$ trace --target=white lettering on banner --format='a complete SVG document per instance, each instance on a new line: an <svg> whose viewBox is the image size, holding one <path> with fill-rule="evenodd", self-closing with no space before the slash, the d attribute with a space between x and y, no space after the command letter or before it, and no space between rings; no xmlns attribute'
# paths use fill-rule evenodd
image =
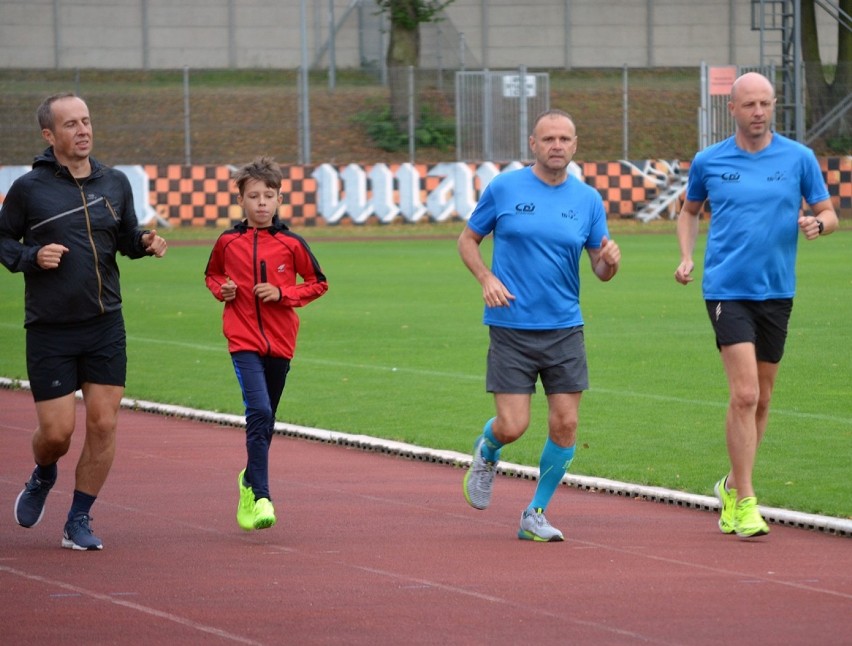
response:
<svg viewBox="0 0 852 646"><path fill-rule="evenodd" d="M398 188L398 204L394 203L393 173L387 165L380 163L373 166L368 174L357 164L347 165L339 174L334 167L326 163L316 168L312 174L317 183L317 214L331 224L337 223L347 214L356 224L363 224L374 213L381 223L390 223L400 213L407 222L418 222L426 213L433 221L440 222L447 220L454 214L467 221L477 202L475 179L479 181L482 191L497 174L523 167L520 162L513 162L500 169L491 162L482 163L474 173L470 165L462 162L438 163L428 171L428 176L443 178L437 187L427 195L425 206L421 199L421 177L416 167L409 163L402 163L396 173ZM367 176L373 192L367 199ZM340 179L343 183L343 200L340 199Z"/></svg>
<svg viewBox="0 0 852 646"><path fill-rule="evenodd" d="M373 192L373 210L380 222L387 224L393 221L400 210L393 200L393 176L388 166L382 163L378 163L369 171L369 176Z"/></svg>
<svg viewBox="0 0 852 646"><path fill-rule="evenodd" d="M400 210L405 220L414 223L420 220L427 211L420 197L420 176L413 164L405 162L401 165L397 174L399 192Z"/></svg>
<svg viewBox="0 0 852 646"><path fill-rule="evenodd" d="M360 224L365 222L373 212L373 204L367 202L366 193L366 173L361 167L355 164L348 164L341 175L344 183L344 202L346 205L346 210L352 220L356 223Z"/></svg>
<svg viewBox="0 0 852 646"><path fill-rule="evenodd" d="M416 223L426 215L435 222L444 222L454 215L467 222L482 192L497 175L525 167L524 163L513 161L500 168L492 162L484 162L476 168L465 162L449 162L439 163L427 170L427 176L441 178L437 187L428 193L424 204L421 198L423 194L423 182L416 166L410 163L401 163L395 175L385 163L378 163L371 167L369 173L355 163L347 166L339 173L331 164L322 164L311 174L317 183L317 214L331 224L337 223L347 214L355 224L365 224L372 214L382 223L391 223L400 214L407 222ZM678 161L646 160L641 166L622 160L622 164L629 168L631 172L653 182L660 187L669 185L682 171ZM568 172L581 181L585 181L581 167L573 161L568 165ZM343 183L343 200L340 199L340 179ZM371 194L368 198L367 183L369 177Z"/></svg>
<svg viewBox="0 0 852 646"><path fill-rule="evenodd" d="M455 201L456 193L464 190L466 184L463 175L466 170L468 189L472 179L472 175L468 167L462 164L439 163L433 169L428 172L429 176L443 177L437 188L428 194L426 202L427 211L433 220L437 222L442 222L448 219L455 210Z"/></svg>
<svg viewBox="0 0 852 646"><path fill-rule="evenodd" d="M346 212L346 205L341 203L339 199L339 178L336 169L329 164L325 163L316 168L312 174L317 183L317 206L318 212L328 223L333 224L338 222Z"/></svg>

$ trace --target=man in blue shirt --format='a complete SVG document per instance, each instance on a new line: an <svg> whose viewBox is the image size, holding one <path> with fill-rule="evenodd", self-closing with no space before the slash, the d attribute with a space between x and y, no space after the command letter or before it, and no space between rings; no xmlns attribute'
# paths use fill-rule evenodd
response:
<svg viewBox="0 0 852 646"><path fill-rule="evenodd" d="M820 169L812 150L770 130L776 100L772 83L760 74L747 72L734 82L728 107L737 127L734 135L698 153L690 167L686 199L678 219L677 230L681 259L674 278L685 285L692 281L693 256L702 204L708 199L712 211L702 282L703 294L729 384L730 397L726 419L726 436L731 470L714 487L721 504L720 531L748 538L770 532L758 509L752 477L757 451L766 429L771 396L784 348L795 289L795 264L799 231L808 241L835 231L839 223ZM803 197L810 207L810 216L801 212Z"/></svg>
<svg viewBox="0 0 852 646"><path fill-rule="evenodd" d="M459 256L481 285L485 304L484 323L489 326L490 341L487 364L486 390L494 394L496 416L488 420L475 443L472 463L464 479L465 500L476 509L485 509L490 503L496 464L502 447L520 438L529 426L531 397L539 376L548 400L548 436L540 460L540 474L533 500L522 514L518 534L520 539L547 542L564 540L562 532L551 526L543 514L574 456L580 397L589 386L579 299L579 262L585 248L596 276L606 282L616 274L620 260L619 246L609 238L602 198L596 190L569 174L567 169L578 146L573 118L559 110L550 110L537 117L529 141L535 161L532 166L498 175L488 184L458 241ZM491 233L494 239L491 269L487 267L480 253L480 242Z"/></svg>

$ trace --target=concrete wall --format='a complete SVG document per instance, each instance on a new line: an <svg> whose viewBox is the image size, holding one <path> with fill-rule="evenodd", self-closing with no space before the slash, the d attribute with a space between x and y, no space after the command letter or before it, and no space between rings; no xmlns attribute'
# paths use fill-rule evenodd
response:
<svg viewBox="0 0 852 646"><path fill-rule="evenodd" d="M700 63L754 65L760 63L759 33L751 30L751 0L474 0L456 0L445 10L446 21L430 30L440 29L441 67L457 68L462 57L467 68L514 68L522 64L532 68L696 66ZM300 0L0 0L0 68L71 69L75 68L150 69L179 68L298 68L301 62ZM374 44L384 38L378 29L371 0L304 0L307 9L305 19L309 58L320 67L328 66L327 45L332 15L340 25L335 43L336 67L357 68L364 63L365 42ZM823 62L836 62L837 27L827 12L817 9ZM438 67L431 34L424 29L424 67ZM767 43L764 63L780 62L780 43Z"/></svg>

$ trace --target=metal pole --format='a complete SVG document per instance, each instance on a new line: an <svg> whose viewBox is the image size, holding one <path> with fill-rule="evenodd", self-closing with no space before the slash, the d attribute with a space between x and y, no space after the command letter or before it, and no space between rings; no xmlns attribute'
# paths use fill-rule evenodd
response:
<svg viewBox="0 0 852 646"><path fill-rule="evenodd" d="M443 57L441 43L442 32L441 31L440 22L436 26L436 41L437 69L438 76L437 81L438 89L443 91Z"/></svg>
<svg viewBox="0 0 852 646"><path fill-rule="evenodd" d="M59 0L53 0L53 35L54 57L54 68L59 69L61 54L62 43L61 40L61 25L64 24L60 21L59 10Z"/></svg>
<svg viewBox="0 0 852 646"><path fill-rule="evenodd" d="M414 77L414 67L409 65L408 70L408 130L409 152L409 160L413 165L415 161L415 106L414 94L415 90Z"/></svg>
<svg viewBox="0 0 852 646"><path fill-rule="evenodd" d="M300 163L305 164L311 164L310 137L310 109L308 76L309 70L307 37L306 0L300 0L301 58L300 85L301 139L300 153L301 158Z"/></svg>
<svg viewBox="0 0 852 646"><path fill-rule="evenodd" d="M564 48L564 70L572 70L572 49L571 34L572 12L572 4L571 0L564 0L564 18L563 31L565 35Z"/></svg>
<svg viewBox="0 0 852 646"><path fill-rule="evenodd" d="M805 138L804 82L803 76L803 72L801 24L801 4L800 0L794 0L794 54L793 58L794 72L794 101L795 139L799 142L803 142Z"/></svg>
<svg viewBox="0 0 852 646"><path fill-rule="evenodd" d="M655 47L654 36L654 0L647 0L646 5L646 44L647 50L646 55L647 67L651 68L655 66L654 61L654 51Z"/></svg>
<svg viewBox="0 0 852 646"><path fill-rule="evenodd" d="M699 132L698 149L703 151L709 144L710 124L708 113L711 108L709 104L709 91L708 87L709 81L709 70L706 62L702 60L700 68L700 86L701 90L700 94L699 121Z"/></svg>
<svg viewBox="0 0 852 646"><path fill-rule="evenodd" d="M184 134L185 156L185 165L191 166L191 129L190 122L191 122L190 105L189 66L184 66L183 71L184 107Z"/></svg>
<svg viewBox="0 0 852 646"><path fill-rule="evenodd" d="M482 123L482 136L484 155L485 160L493 161L493 132L492 95L493 91L492 74L487 68L483 72L484 90L482 94L482 112L483 116Z"/></svg>
<svg viewBox="0 0 852 646"><path fill-rule="evenodd" d="M228 0L228 60L229 68L233 69L237 67L237 60L236 29L236 13L235 0Z"/></svg>
<svg viewBox="0 0 852 646"><path fill-rule="evenodd" d="M735 64L736 60L736 40L735 17L735 0L728 0L728 64L731 65Z"/></svg>
<svg viewBox="0 0 852 646"><path fill-rule="evenodd" d="M482 41L481 48L481 59L483 69L488 69L490 64L489 49L490 45L489 40L489 33L490 17L487 8L487 0L480 0L480 25L482 26L481 41Z"/></svg>
<svg viewBox="0 0 852 646"><path fill-rule="evenodd" d="M150 27L148 13L148 0L142 0L140 7L141 15L142 61L143 69L147 71L150 67L150 48L149 35Z"/></svg>
<svg viewBox="0 0 852 646"><path fill-rule="evenodd" d="M526 88L526 65L521 65L519 69L519 162L526 159L528 143L528 124Z"/></svg>
<svg viewBox="0 0 852 646"><path fill-rule="evenodd" d="M460 89L463 71L455 73L454 84L455 90L454 95L455 99L455 113L456 117L455 124L455 139L456 161L463 161L462 156L462 132L461 125L463 118L461 111L462 102Z"/></svg>
<svg viewBox="0 0 852 646"><path fill-rule="evenodd" d="M622 159L628 160L629 128L629 80L628 65L625 63L623 67L623 148Z"/></svg>
<svg viewBox="0 0 852 646"><path fill-rule="evenodd" d="M384 13L380 17L381 28L379 33L380 41L380 47L379 51L380 55L380 73L381 85L384 87L388 86L389 81L388 77L387 54L388 44L386 39L386 35L388 28L387 20Z"/></svg>
<svg viewBox="0 0 852 646"><path fill-rule="evenodd" d="M336 52L335 48L336 32L335 27L334 0L328 0L329 12L329 42L328 46L329 56L329 74L328 78L329 86L329 90L334 91L336 84Z"/></svg>

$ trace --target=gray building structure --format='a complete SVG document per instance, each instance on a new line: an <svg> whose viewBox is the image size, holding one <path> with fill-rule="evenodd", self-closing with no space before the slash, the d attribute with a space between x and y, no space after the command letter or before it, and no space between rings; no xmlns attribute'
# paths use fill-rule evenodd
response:
<svg viewBox="0 0 852 646"><path fill-rule="evenodd" d="M292 69L303 67L303 36L311 69L381 67L388 36L373 0L0 0L0 68L65 69L283 68ZM694 67L704 62L713 65L753 65L780 61L780 35L777 47L754 31L755 0L466 0L456 0L445 9L443 22L423 26L421 67L429 69L533 68ZM837 22L825 12L817 11L823 62L836 63Z"/></svg>

